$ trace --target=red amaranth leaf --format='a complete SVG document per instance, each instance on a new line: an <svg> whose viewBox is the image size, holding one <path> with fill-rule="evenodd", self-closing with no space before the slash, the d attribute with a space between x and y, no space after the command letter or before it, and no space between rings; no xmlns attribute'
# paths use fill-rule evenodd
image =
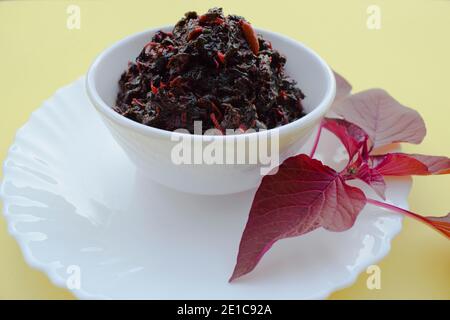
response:
<svg viewBox="0 0 450 320"><path fill-rule="evenodd" d="M353 226L356 218L366 203L365 195L360 189L347 185L342 177L333 169L324 165L319 161L302 154L288 159L280 166L278 172L274 175L265 176L254 198L247 223L241 239L236 265L230 281L240 277L252 271L262 257L277 240L301 235L321 227L333 231L344 231Z"/></svg>
<svg viewBox="0 0 450 320"><path fill-rule="evenodd" d="M343 77L338 73L335 71L333 71L335 77L336 83L336 91L335 102L341 99L349 96L352 90L352 87L350 83Z"/></svg>
<svg viewBox="0 0 450 320"><path fill-rule="evenodd" d="M441 217L424 217L430 222L428 223L443 234L450 239L450 213L445 216Z"/></svg>
<svg viewBox="0 0 450 320"><path fill-rule="evenodd" d="M366 144L359 152L357 156L353 160L349 162L344 170L339 174L346 180L358 179L361 180L367 184L383 199L385 199L385 194L386 186L385 181L383 177L377 170L370 167L368 163L369 157L366 153L367 149Z"/></svg>
<svg viewBox="0 0 450 320"><path fill-rule="evenodd" d="M426 133L425 125L423 120L417 111L402 105L393 98L385 91L381 89L371 89L350 96L340 100L335 103L333 110L348 121L357 125L366 131L373 143L374 148L397 142L406 142L418 144L422 141Z"/></svg>
<svg viewBox="0 0 450 320"><path fill-rule="evenodd" d="M337 136L346 149L349 155L350 161L354 156L362 147L367 141L368 137L366 133L362 129L355 125L347 121L342 119L324 118L322 126Z"/></svg>
<svg viewBox="0 0 450 320"><path fill-rule="evenodd" d="M413 212L407 210L393 205L388 203L382 202L370 198L366 198L367 203L399 213L407 216L417 220L427 225L437 231L441 233L449 239L450 239L450 213L445 216L441 217L422 216Z"/></svg>
<svg viewBox="0 0 450 320"><path fill-rule="evenodd" d="M423 175L429 175L446 174L450 173L450 159L442 156L431 156L416 154L392 153L384 155L371 156L372 163L372 167L382 175L387 176Z"/></svg>
<svg viewBox="0 0 450 320"><path fill-rule="evenodd" d="M385 199L385 195L386 185L385 181L383 177L377 170L369 168L368 163L363 163L357 170L355 177L363 181L369 185L382 199Z"/></svg>
<svg viewBox="0 0 450 320"><path fill-rule="evenodd" d="M414 158L422 163L427 166L429 172L434 175L441 174L449 174L450 172L450 158L443 156L432 156L417 154L407 155Z"/></svg>

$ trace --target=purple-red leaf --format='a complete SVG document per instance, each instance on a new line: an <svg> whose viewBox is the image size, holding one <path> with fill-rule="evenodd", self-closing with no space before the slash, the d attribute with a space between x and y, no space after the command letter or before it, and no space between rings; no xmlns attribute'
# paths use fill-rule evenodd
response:
<svg viewBox="0 0 450 320"><path fill-rule="evenodd" d="M368 155L365 155L366 148L362 148L361 151L355 159L349 163L345 169L340 173L344 180L360 179L367 184L383 199L385 199L385 194L386 186L385 181L383 177L377 170L370 167L368 163L369 157Z"/></svg>
<svg viewBox="0 0 450 320"><path fill-rule="evenodd" d="M320 227L333 231L343 231L353 226L355 219L366 203L365 195L360 189L347 185L344 180L336 171L317 160L312 159L306 155L300 155L287 159L279 168L278 172L274 175L268 175L264 177L253 201L248 220L240 243L236 266L230 281L242 276L252 271L265 253L277 240L301 235Z"/></svg>
<svg viewBox="0 0 450 320"><path fill-rule="evenodd" d="M372 148L388 145L395 142L421 143L426 132L423 120L417 112L400 104L382 89L373 89L350 96L351 86L345 79L335 73L337 84L337 92L333 108L336 113L345 119L326 118L322 121L311 152L311 156L300 155L287 159L279 168L277 174L264 177L253 201L248 220L241 239L236 265L230 281L240 277L252 271L266 252L280 239L299 236L321 227L333 231L344 231L351 227L363 207L368 203L412 217L430 226L450 238L450 214L445 217L425 217L387 203L366 197L361 189L350 186L345 181L359 179L371 186L381 198L385 199L386 184L383 176L425 175L450 173L450 159L446 157L438 157L414 154L392 153L381 155L371 155ZM338 173L333 169L312 158L318 145L323 127L333 133L345 147L349 155L349 160L345 169Z"/></svg>
<svg viewBox="0 0 450 320"><path fill-rule="evenodd" d="M368 163L363 163L358 169L356 174L355 177L363 181L369 185L382 199L385 199L385 194L386 186L385 181L383 177L377 170L369 168L370 167L366 164Z"/></svg>
<svg viewBox="0 0 450 320"><path fill-rule="evenodd" d="M369 136L373 143L374 148L397 142L421 143L426 133L425 125L423 120L417 111L402 105L393 98L385 91L381 89L371 89L350 96L340 100L335 103L333 110L348 121L355 124L363 129Z"/></svg>
<svg viewBox="0 0 450 320"><path fill-rule="evenodd" d="M430 227L441 233L449 239L450 239L450 213L443 217L432 217L430 216L426 217L419 215L415 213L388 203L378 201L373 199L367 198L366 201L370 204L400 213L424 223Z"/></svg>
<svg viewBox="0 0 450 320"><path fill-rule="evenodd" d="M423 217L428 220L430 225L439 231L443 234L448 238L450 239L450 213L443 217Z"/></svg>
<svg viewBox="0 0 450 320"><path fill-rule="evenodd" d="M346 149L349 155L349 160L353 159L354 155L362 148L363 144L367 142L368 136L362 129L355 125L345 120L341 119L324 118L322 122L322 126L337 136L342 143Z"/></svg>
<svg viewBox="0 0 450 320"><path fill-rule="evenodd" d="M352 88L351 84L343 77L339 74L337 72L333 71L335 77L336 83L336 91L335 102L350 95Z"/></svg>
<svg viewBox="0 0 450 320"><path fill-rule="evenodd" d="M392 153L384 155L371 156L372 166L376 171L382 175L387 176L423 175L447 174L450 173L450 159L442 156L431 156L416 154Z"/></svg>
<svg viewBox="0 0 450 320"><path fill-rule="evenodd" d="M413 157L414 158L422 163L427 166L429 173L434 175L439 174L449 174L450 172L450 158L443 156L432 156L417 154L410 154L409 157Z"/></svg>

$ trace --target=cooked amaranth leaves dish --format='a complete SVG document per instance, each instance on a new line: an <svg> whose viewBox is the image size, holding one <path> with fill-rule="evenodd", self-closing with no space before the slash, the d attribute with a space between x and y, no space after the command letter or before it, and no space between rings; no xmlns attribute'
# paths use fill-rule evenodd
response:
<svg viewBox="0 0 450 320"><path fill-rule="evenodd" d="M115 110L124 116L145 125L171 131L182 128L194 134L194 121L202 121L202 132L214 128L224 133L227 128L239 131L269 129L289 123L305 115L302 104L304 95L293 80L288 78L284 69L286 58L273 48L270 42L257 35L250 24L242 17L235 15L224 16L222 9L214 8L200 16L195 12L188 12L175 26L171 32L158 31L142 50L134 62L130 62L128 68L121 76Z"/></svg>

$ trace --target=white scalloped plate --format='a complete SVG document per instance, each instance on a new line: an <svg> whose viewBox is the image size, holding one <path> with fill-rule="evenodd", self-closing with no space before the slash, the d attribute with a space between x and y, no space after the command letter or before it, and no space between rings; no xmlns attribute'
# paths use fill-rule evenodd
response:
<svg viewBox="0 0 450 320"><path fill-rule="evenodd" d="M45 272L55 284L65 287L74 270L80 270L80 288L71 289L78 298L220 299L289 299L324 298L337 289L350 285L366 267L380 260L389 252L391 239L401 230L401 216L368 205L358 218L354 227L345 232L335 233L320 229L301 237L280 241L267 253L254 272L232 284L227 283L233 269L240 237L250 208L253 192L229 196L195 196L176 192L147 181L136 175L135 169L115 142L87 100L83 78L59 90L36 111L26 125L19 130L4 165L4 179L0 189L10 233L16 238L29 264ZM330 134L324 133L316 156L334 167L344 161L343 150ZM411 184L409 179L388 180L388 201L407 208L407 198Z"/></svg>

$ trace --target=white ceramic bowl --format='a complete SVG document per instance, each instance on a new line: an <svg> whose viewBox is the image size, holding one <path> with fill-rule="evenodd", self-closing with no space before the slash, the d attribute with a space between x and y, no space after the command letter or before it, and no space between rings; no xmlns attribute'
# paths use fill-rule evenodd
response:
<svg viewBox="0 0 450 320"><path fill-rule="evenodd" d="M305 143L317 125L328 110L335 96L335 81L333 73L327 64L315 52L304 45L285 36L260 29L255 30L266 39L272 42L272 46L287 57L286 71L296 81L306 96L303 102L307 115L302 118L273 130L278 132L276 136L265 133L252 133L230 136L207 136L176 133L146 126L121 116L113 110L118 90L118 80L127 67L128 61L133 61L155 32L159 30L169 31L173 28L169 27L157 28L132 35L116 43L98 56L89 69L86 79L86 88L89 99L99 113L115 139L138 168L138 172L165 186L189 193L204 194L232 194L257 187L262 177L261 170L264 165L260 163L254 164L175 164L172 158L172 151L179 142L172 138L189 138L198 142L197 146L204 147L213 141L223 143L224 153L231 147L226 142L232 139L236 141L235 146L242 142L247 150L251 150L255 141L264 139L270 145L276 137L279 148L279 158L281 162L288 157L296 154Z"/></svg>

